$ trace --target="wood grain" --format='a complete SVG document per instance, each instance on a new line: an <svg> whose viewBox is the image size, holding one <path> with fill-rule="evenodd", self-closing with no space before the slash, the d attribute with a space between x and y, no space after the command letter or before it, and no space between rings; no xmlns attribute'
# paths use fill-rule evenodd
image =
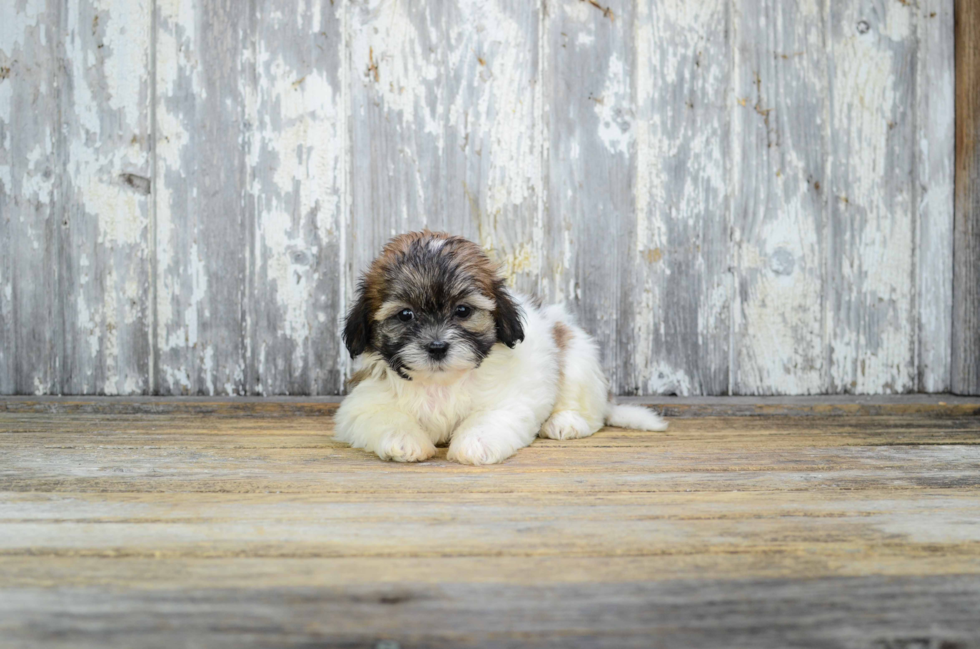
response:
<svg viewBox="0 0 980 649"><path fill-rule="evenodd" d="M619 401L652 407L669 418L685 417L741 417L764 416L823 417L868 416L965 417L980 415L980 400L972 397L960 397L949 395L900 395L852 397L831 395L815 397L623 397ZM8 397L0 400L0 412L18 414L87 415L188 414L249 417L275 417L330 416L337 410L341 397L292 398L244 397L188 397L176 401L170 398L150 397L89 397L75 398L53 397Z"/></svg>
<svg viewBox="0 0 980 649"><path fill-rule="evenodd" d="M622 391L620 345L629 345L630 327L623 311L627 303L623 267L632 235L635 200L631 187L636 168L634 139L635 101L631 79L636 75L633 42L633 3L615 1L607 3L569 2L550 4L543 23L544 53L544 102L548 147L545 169L547 187L544 226L548 263L540 280L542 295L548 301L563 302L599 343L601 360L614 391Z"/></svg>
<svg viewBox="0 0 980 649"><path fill-rule="evenodd" d="M825 35L828 18L822 5L810 2L737 2L735 29L735 147L744 153L742 162L733 166L733 185L740 188L734 197L733 236L736 248L737 283L735 289L733 393L741 394L777 393L786 394L826 393L830 387L826 358L825 295L829 286L825 277L827 218L827 161L831 154L825 124L829 99Z"/></svg>
<svg viewBox="0 0 980 649"><path fill-rule="evenodd" d="M627 588L603 584L515 587L503 585L452 584L430 587L275 588L262 592L215 588L185 591L159 589L126 596L104 592L93 594L84 589L67 589L60 593L18 588L0 603L0 616L17 621L7 637L11 647L33 647L38 641L53 647L173 646L199 643L211 647L277 646L408 647L649 647L652 640L662 647L803 646L894 647L936 646L974 649L979 629L975 614L980 597L973 574L923 579L866 577L789 582L781 580L731 580L693 583L682 581L632 585ZM54 621L36 611L54 609L70 611ZM879 601L894 601L894 609L883 614Z"/></svg>
<svg viewBox="0 0 980 649"><path fill-rule="evenodd" d="M64 283L62 261L68 224L64 198L65 140L60 121L65 79L58 61L64 44L56 37L67 21L66 8L57 3L30 2L3 21L0 55L0 144L0 315L0 393L55 394L63 393L65 328L62 287Z"/></svg>
<svg viewBox="0 0 980 649"><path fill-rule="evenodd" d="M950 2L931 0L918 3L915 7L918 47L916 75L916 152L913 200L918 211L916 300L918 312L917 355L918 368L917 389L922 392L942 392L950 389L951 349L947 342L952 334L953 292L953 257L948 254L952 237L954 210L953 190L955 163L955 82L953 8Z"/></svg>
<svg viewBox="0 0 980 649"><path fill-rule="evenodd" d="M953 280L952 370L951 389L958 394L980 394L980 194L977 190L980 184L980 112L980 10L975 3L957 1L955 5L956 112L954 261Z"/></svg>
<svg viewBox="0 0 980 649"><path fill-rule="evenodd" d="M148 1L79 2L65 4L65 78L61 86L65 168L59 205L65 211L59 273L65 335L60 390L68 394L145 394L150 392L150 301L151 121L151 78L152 3Z"/></svg>
<svg viewBox="0 0 980 649"><path fill-rule="evenodd" d="M610 429L576 442L541 440L496 467L466 467L438 458L416 466L385 463L333 440L330 416L277 414L257 402L252 410L177 410L152 414L0 410L0 625L6 646L143 646L371 646L384 638L408 646L648 646L654 636L663 646L802 646L977 646L980 566L980 420L975 416L878 416L712 417L674 420L666 434Z"/></svg>
<svg viewBox="0 0 980 649"><path fill-rule="evenodd" d="M249 140L249 198L254 206L249 263L246 364L248 394L337 394L343 389L343 349L338 334L338 316L341 310L343 226L345 215L347 111L344 101L346 77L344 65L343 7L327 0L320 0L304 5L298 15L292 2L256 4L255 27L254 80L248 91L251 132Z"/></svg>
<svg viewBox="0 0 980 649"><path fill-rule="evenodd" d="M974 277L976 239L969 199L961 197L953 251L953 0L843 2L544 0L281 2L74 0L66 4L20 0L0 30L0 394L339 395L350 366L337 334L360 272L390 236L424 226L458 232L482 243L518 289L566 303L601 345L603 365L617 394L880 394L941 391L980 392ZM972 60L971 8L963 4L959 59ZM967 127L960 119L959 191L968 196ZM959 84L961 113L972 99L969 81Z"/></svg>
<svg viewBox="0 0 980 649"><path fill-rule="evenodd" d="M538 35L539 8L535 3L495 0L484 2L441 3L361 2L351 5L350 23L352 132L351 149L351 203L345 282L349 296L359 275L394 234L424 227L462 234L480 242L500 262L509 279L524 290L534 290L540 262L534 258L535 241L541 242L539 204L541 188L540 137L537 133Z"/></svg>
<svg viewBox="0 0 980 649"><path fill-rule="evenodd" d="M915 49L913 45L914 14L910 4L864 0L860 2L832 1L829 5L828 47L831 59L829 74L832 91L826 127L833 153L829 184L828 276L829 280L827 324L834 336L827 351L832 392L856 393L900 393L912 390L916 381L914 307L915 211L912 207L912 178L913 163Z"/></svg>
<svg viewBox="0 0 980 649"><path fill-rule="evenodd" d="M156 271L154 392L165 395L210 394L242 394L246 393L248 284L249 256L252 245L248 225L254 221L255 206L249 195L247 145L253 130L247 110L249 93L254 86L254 68L249 65L254 15L233 0L181 0L157 5L156 62L156 120L155 223Z"/></svg>
<svg viewBox="0 0 980 649"><path fill-rule="evenodd" d="M350 36L351 150L351 202L345 278L348 302L352 303L356 279L393 235L427 226L470 234L468 212L450 213L446 209L446 191L462 190L462 186L450 189L440 155L446 152L446 123L450 102L440 81L446 73L444 39L448 19L441 6L431 4L376 1L353 3L349 9ZM457 150L450 149L448 155L454 157Z"/></svg>
<svg viewBox="0 0 980 649"><path fill-rule="evenodd" d="M616 362L623 364L624 377L616 387L623 394L729 394L732 296L731 206L728 192L732 158L731 51L731 2L710 1L683 7L661 2L638 2L634 30L636 97L635 147L636 151L635 213L620 274L628 280Z"/></svg>

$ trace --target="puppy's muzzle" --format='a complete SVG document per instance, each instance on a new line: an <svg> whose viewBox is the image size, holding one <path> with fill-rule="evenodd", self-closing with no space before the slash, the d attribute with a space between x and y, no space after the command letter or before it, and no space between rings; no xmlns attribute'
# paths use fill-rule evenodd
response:
<svg viewBox="0 0 980 649"><path fill-rule="evenodd" d="M431 358L435 360L441 360L446 357L449 347L449 343L445 341L433 341L428 344L427 349Z"/></svg>

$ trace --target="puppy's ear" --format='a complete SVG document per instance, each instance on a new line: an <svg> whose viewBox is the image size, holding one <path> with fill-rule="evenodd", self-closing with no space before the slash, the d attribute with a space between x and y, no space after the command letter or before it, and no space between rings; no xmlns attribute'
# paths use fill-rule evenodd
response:
<svg viewBox="0 0 980 649"><path fill-rule="evenodd" d="M357 300L347 315L343 336L345 344L352 358L361 354L368 348L371 338L371 309L365 294L363 283L359 288L357 294Z"/></svg>
<svg viewBox="0 0 980 649"><path fill-rule="evenodd" d="M497 336L497 341L503 343L512 348L519 342L524 340L523 320L524 314L520 306L514 301L501 279L494 283L494 297L496 304L496 309L494 313Z"/></svg>

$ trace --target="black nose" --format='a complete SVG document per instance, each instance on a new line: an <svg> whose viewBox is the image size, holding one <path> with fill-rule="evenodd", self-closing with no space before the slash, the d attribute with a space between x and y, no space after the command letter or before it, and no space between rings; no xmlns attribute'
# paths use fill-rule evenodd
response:
<svg viewBox="0 0 980 649"><path fill-rule="evenodd" d="M444 358L448 354L449 343L442 341L434 341L428 344L428 350L431 357L437 360Z"/></svg>

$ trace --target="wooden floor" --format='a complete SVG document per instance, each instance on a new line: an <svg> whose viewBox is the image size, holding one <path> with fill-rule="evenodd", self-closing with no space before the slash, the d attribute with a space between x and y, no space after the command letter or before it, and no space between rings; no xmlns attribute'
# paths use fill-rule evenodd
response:
<svg viewBox="0 0 980 649"><path fill-rule="evenodd" d="M419 465L390 464L337 443L331 438L333 404L288 402L89 402L0 400L0 647L508 647L837 647L961 649L980 646L980 410L976 402L868 408L786 407L783 415L674 418L667 434L607 429L587 440L539 441L503 465L472 469L438 459ZM725 414L724 405L702 411Z"/></svg>

